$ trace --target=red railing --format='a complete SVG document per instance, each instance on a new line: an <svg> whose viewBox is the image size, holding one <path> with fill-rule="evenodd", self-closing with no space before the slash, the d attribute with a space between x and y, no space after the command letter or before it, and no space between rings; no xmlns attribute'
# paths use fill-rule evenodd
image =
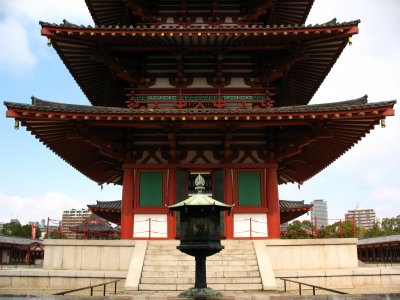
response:
<svg viewBox="0 0 400 300"><path fill-rule="evenodd" d="M312 221L312 226L301 226L300 222L298 226L300 227L298 231L290 230L281 232L281 238L310 238L314 239L323 238L338 238L357 237L357 230L355 224L354 219L345 220L341 219L328 219L315 217ZM324 225L320 226L322 222Z"/></svg>
<svg viewBox="0 0 400 300"><path fill-rule="evenodd" d="M51 224L56 224L52 226L57 226L57 233L59 238L63 237L62 236L62 222L63 221L59 220L52 219L48 217L47 222L46 229L46 233L45 238L50 238L49 236Z"/></svg>
<svg viewBox="0 0 400 300"><path fill-rule="evenodd" d="M144 91L132 92L126 96L130 97L126 102L128 108L134 109L139 108L157 109L164 108L174 108L178 109L187 108L197 109L216 108L243 109L254 108L263 108L272 107L273 103L268 92L266 90L262 91L252 92L240 90L234 91L226 91L222 89L213 90L207 89L191 89L189 92L182 88L173 90L153 89Z"/></svg>
<svg viewBox="0 0 400 300"><path fill-rule="evenodd" d="M80 229L79 228L79 224L74 227L69 227L69 231L74 232L75 232L75 239L95 239L99 238L106 239L116 239L120 238L120 235L118 231L114 230L109 222L105 220L103 221L100 219L96 219L94 220L90 217L86 218L80 225L84 227ZM105 225L104 229L105 228L107 228L110 230L106 230L100 231L87 228L89 224L101 225Z"/></svg>

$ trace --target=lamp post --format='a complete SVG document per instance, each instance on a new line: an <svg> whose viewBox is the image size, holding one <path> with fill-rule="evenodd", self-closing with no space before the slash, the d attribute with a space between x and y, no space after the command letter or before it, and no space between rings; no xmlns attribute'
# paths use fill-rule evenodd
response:
<svg viewBox="0 0 400 300"><path fill-rule="evenodd" d="M180 297L217 297L222 295L211 288L207 288L206 277L206 257L219 252L225 247L221 245L220 232L220 212L226 210L230 212L233 206L222 203L202 193L204 189L205 183L204 178L199 174L195 181L197 193L189 198L174 205L167 206L170 211L176 211L180 212L181 231L181 238L180 245L176 247L182 252L195 257L196 265L195 274L195 286L180 294Z"/></svg>

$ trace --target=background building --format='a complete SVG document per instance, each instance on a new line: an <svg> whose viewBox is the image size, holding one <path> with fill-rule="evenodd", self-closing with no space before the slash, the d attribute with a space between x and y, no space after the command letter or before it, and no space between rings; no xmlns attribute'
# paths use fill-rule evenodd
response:
<svg viewBox="0 0 400 300"><path fill-rule="evenodd" d="M67 210L63 211L62 217L61 228L62 234L63 234L68 238L72 239L75 238L75 232L70 230L70 229L74 229L86 219L91 216L92 213L90 212L86 209L70 209L72 210Z"/></svg>
<svg viewBox="0 0 400 300"><path fill-rule="evenodd" d="M370 229L375 224L376 220L376 214L374 210L375 209L365 209L359 208L358 206L353 210L349 210L345 215L345 220L350 220L354 219L356 225L360 227L365 227L363 228Z"/></svg>
<svg viewBox="0 0 400 300"><path fill-rule="evenodd" d="M325 227L329 225L328 222L328 212L327 201L320 199L316 199L318 200L313 200L312 203L314 205L311 212L312 221L315 222L315 218L317 218L317 227L320 228L323 226Z"/></svg>

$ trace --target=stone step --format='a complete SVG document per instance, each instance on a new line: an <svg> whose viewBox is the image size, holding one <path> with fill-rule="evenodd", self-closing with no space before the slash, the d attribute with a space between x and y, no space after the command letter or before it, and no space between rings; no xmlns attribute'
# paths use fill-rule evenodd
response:
<svg viewBox="0 0 400 300"><path fill-rule="evenodd" d="M161 248L159 249L147 249L146 254L169 255L188 255L184 253L183 253L177 249L165 248ZM253 249L223 249L218 253L213 255L221 256L230 255L228 254L245 255L250 253L253 254L255 253Z"/></svg>
<svg viewBox="0 0 400 300"><path fill-rule="evenodd" d="M153 260L149 258L144 261L144 266L174 266L172 267L181 266L192 266L196 263L195 262L194 260ZM207 267L212 265L217 266L229 266L227 265L236 266L243 266L247 265L252 266L257 265L258 267L258 263L256 259L237 260L233 259L231 260L211 260L206 263Z"/></svg>
<svg viewBox="0 0 400 300"><path fill-rule="evenodd" d="M249 265L251 266L243 265L226 265L222 267L223 266L215 265L207 265L206 269L210 271L221 271L223 267L223 271L258 271L258 265ZM147 271L147 272L151 271L164 272L172 271L177 268L175 267L158 265L144 265L143 267L143 271ZM184 271L193 271L195 270L195 266L194 264L192 265L184 266L179 266L179 270Z"/></svg>
<svg viewBox="0 0 400 300"><path fill-rule="evenodd" d="M225 240L227 241L222 241L221 243L225 248L226 249L253 249L253 242L251 241L245 241ZM176 249L176 248L180 243L180 241L175 241L170 240L166 241L149 241L147 249Z"/></svg>
<svg viewBox="0 0 400 300"><path fill-rule="evenodd" d="M176 270L174 271L165 271L161 272L155 271L143 271L141 278L145 278L149 277L154 278L161 278L170 277L177 278L186 277L195 278L195 271L181 271ZM206 273L207 278L218 277L227 277L225 278L234 277L255 277L260 276L259 270L255 271L211 271L207 270L207 275Z"/></svg>
<svg viewBox="0 0 400 300"><path fill-rule="evenodd" d="M144 291L183 291L193 287L193 284L139 284L139 290ZM218 291L225 291L254 290L262 290L262 283L245 283L243 284L211 284L206 286L214 289Z"/></svg>
<svg viewBox="0 0 400 300"><path fill-rule="evenodd" d="M179 253L180 252L178 248L176 247L179 245L169 245L167 246L158 246L160 247L154 246L148 246L147 251L152 252L154 251L159 252L157 251L175 252L175 251ZM227 251L231 251L235 250L236 251L254 251L254 249L252 245L248 246L237 246L237 247L225 245L223 249L222 249L220 253L226 252Z"/></svg>
<svg viewBox="0 0 400 300"><path fill-rule="evenodd" d="M195 261L194 257L184 254L176 248L180 241L149 241L147 248L140 281L139 290L144 291L182 291L194 287L195 277ZM207 283L209 287L222 291L231 290L262 290L262 284L257 259L252 241L238 241L226 240L221 242L226 248L217 254L207 257Z"/></svg>
<svg viewBox="0 0 400 300"><path fill-rule="evenodd" d="M230 251L226 251L207 257L207 259L220 259L226 257L232 256L232 257L236 256L240 256L245 255L243 256L251 255L255 256L255 252L253 251L237 250L232 250ZM179 259L192 258L192 256L183 253L177 252L170 252L161 251L157 253L158 252L151 251L153 252L146 252L146 256L151 255L152 255L165 258L169 257L172 259Z"/></svg>
<svg viewBox="0 0 400 300"><path fill-rule="evenodd" d="M192 277L175 277L177 278L171 277L144 277L139 281L143 284L151 284L149 283L158 284L195 284L195 276ZM207 277L207 284L222 283L234 284L249 283L261 283L261 278L257 277L245 277L241 278L235 277Z"/></svg>
<svg viewBox="0 0 400 300"><path fill-rule="evenodd" d="M149 255L145 255L145 260L154 261L163 261L167 260L174 261L195 261L195 258L191 256L187 255L178 256L166 255L162 255L153 254ZM252 260L256 260L257 258L255 254L251 254L247 255L235 255L211 256L207 257L207 261L225 261Z"/></svg>

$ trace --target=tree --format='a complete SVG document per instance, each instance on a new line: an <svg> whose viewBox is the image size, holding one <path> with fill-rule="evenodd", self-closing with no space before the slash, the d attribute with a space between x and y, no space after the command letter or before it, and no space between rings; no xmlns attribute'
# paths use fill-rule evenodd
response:
<svg viewBox="0 0 400 300"><path fill-rule="evenodd" d="M400 234L400 214L399 216L391 218L383 218L382 222L381 223L377 222L369 229L365 231L364 238L377 237L381 236L385 236L397 234Z"/></svg>
<svg viewBox="0 0 400 300"><path fill-rule="evenodd" d="M55 229L57 230L53 230L49 231L48 237L45 238L52 239L65 239L67 238L66 235L61 232L61 230Z"/></svg>
<svg viewBox="0 0 400 300"><path fill-rule="evenodd" d="M356 237L358 236L360 232L360 228L356 226L354 226L352 221L348 220L350 221L344 221L342 222L340 221L333 224L325 227L318 230L318 237L321 238L345 238Z"/></svg>
<svg viewBox="0 0 400 300"><path fill-rule="evenodd" d="M305 220L301 222L297 220L296 220L292 222L292 223L288 225L286 233L280 238L285 239L307 239L311 238L312 234L312 230L313 226L312 222Z"/></svg>
<svg viewBox="0 0 400 300"><path fill-rule="evenodd" d="M22 231L21 226L19 223L11 222L12 223L7 223L3 224L3 227L1 233L4 235L8 236L12 236L21 237L22 235Z"/></svg>
<svg viewBox="0 0 400 300"><path fill-rule="evenodd" d="M400 234L400 216L396 216L398 217L389 218L385 218L383 219L381 224L381 228L385 236L386 235Z"/></svg>
<svg viewBox="0 0 400 300"><path fill-rule="evenodd" d="M12 222L11 223L7 223L3 225L3 230L2 228L1 234L8 236L20 237L27 238L31 238L32 236L32 225L22 225L18 223ZM40 238L41 232L39 228L39 227L36 227L36 239Z"/></svg>

